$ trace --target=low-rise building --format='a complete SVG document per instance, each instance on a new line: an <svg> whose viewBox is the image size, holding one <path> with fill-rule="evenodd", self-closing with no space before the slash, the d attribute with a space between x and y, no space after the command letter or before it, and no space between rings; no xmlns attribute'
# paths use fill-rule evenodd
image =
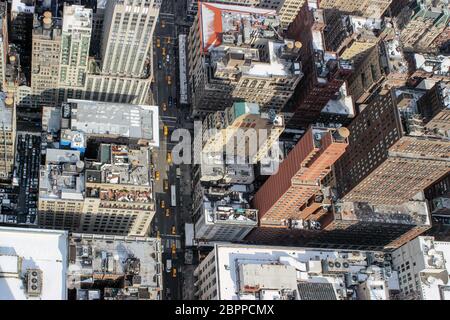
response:
<svg viewBox="0 0 450 320"><path fill-rule="evenodd" d="M420 113L427 129L432 131L435 130L445 136L450 137L450 83L447 83L440 81L417 101L418 112Z"/></svg>
<svg viewBox="0 0 450 320"><path fill-rule="evenodd" d="M398 280L397 271L392 270L390 263L382 252L370 251L355 251L286 247L222 244L216 244L212 250L194 271L194 276L198 279L195 283L197 297L202 300L357 300L389 300L392 293L398 290Z"/></svg>
<svg viewBox="0 0 450 320"><path fill-rule="evenodd" d="M380 45L380 62L382 67L384 71L385 79L384 84L388 87L399 87L405 85L408 78L409 70L409 65L407 61L400 42L399 37L395 33L392 27L390 31L392 33L385 38Z"/></svg>
<svg viewBox="0 0 450 320"><path fill-rule="evenodd" d="M251 208L248 199L248 193L239 190L238 185L224 187L212 187L208 188L200 187L201 197L194 203L198 204L194 212L194 217L197 219L195 225L195 237L197 241L238 241L244 239L247 234L258 224L258 210Z"/></svg>
<svg viewBox="0 0 450 320"><path fill-rule="evenodd" d="M88 136L93 137L126 138L131 142L135 142L153 147L159 146L159 129L158 106L136 105L83 100L69 99L67 104L63 104L62 107L70 110L67 117L70 121L70 129L82 132Z"/></svg>
<svg viewBox="0 0 450 320"><path fill-rule="evenodd" d="M160 240L154 238L113 236L74 233L70 235L69 250L69 263L67 273L67 286L72 297L79 300L160 300L163 287L162 276L163 269L162 264L162 249Z"/></svg>
<svg viewBox="0 0 450 320"><path fill-rule="evenodd" d="M418 52L430 52L437 51L439 42L435 42L441 33L443 33L450 20L450 13L447 0L435 1L419 0L416 2L416 6L413 10L412 16L406 25L401 29L401 40L405 48Z"/></svg>
<svg viewBox="0 0 450 320"><path fill-rule="evenodd" d="M450 79L450 57L445 55L431 54L425 54L415 53L413 56L413 61L415 72L410 76L413 77L430 78L438 80L449 81Z"/></svg>
<svg viewBox="0 0 450 320"><path fill-rule="evenodd" d="M0 300L67 300L67 295L66 276L68 264L68 235L66 231L47 230L26 228L0 227Z"/></svg>
<svg viewBox="0 0 450 320"><path fill-rule="evenodd" d="M425 300L450 300L450 287L449 282L450 260L450 242L441 241L437 241L432 237L423 237L421 236L414 239L393 252L392 253L392 259L393 267L398 273L400 284L401 297L404 299Z"/></svg>

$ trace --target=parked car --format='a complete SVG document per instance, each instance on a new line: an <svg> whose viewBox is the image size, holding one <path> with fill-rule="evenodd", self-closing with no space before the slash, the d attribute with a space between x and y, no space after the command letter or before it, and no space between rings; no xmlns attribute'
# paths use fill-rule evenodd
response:
<svg viewBox="0 0 450 320"><path fill-rule="evenodd" d="M172 268L172 260L168 259L166 261L166 272L169 272L167 273L171 272Z"/></svg>

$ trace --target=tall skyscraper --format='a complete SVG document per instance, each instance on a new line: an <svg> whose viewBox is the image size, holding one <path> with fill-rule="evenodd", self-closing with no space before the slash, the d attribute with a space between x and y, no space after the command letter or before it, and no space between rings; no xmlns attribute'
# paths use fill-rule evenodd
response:
<svg viewBox="0 0 450 320"><path fill-rule="evenodd" d="M199 10L189 34L188 47L188 60L190 80L190 90L194 115L202 115L229 107L236 101L244 101L252 103L258 103L263 111L270 109L278 111L286 104L303 75L298 57L298 53L301 43L285 39L281 41L280 32L280 22L275 10L213 3L200 3Z"/></svg>
<svg viewBox="0 0 450 320"><path fill-rule="evenodd" d="M330 9L331 8L337 9L344 12L356 15L360 15L369 18L381 18L391 4L392 0L365 0L356 2L351 0L322 0L318 1L320 8Z"/></svg>
<svg viewBox="0 0 450 320"><path fill-rule="evenodd" d="M275 9L280 19L281 25L283 28L287 28L292 21L294 20L303 4L304 4L306 0L286 0L282 1L274 0L214 0L210 1L201 1L204 2L213 2L218 3L233 4L243 6L249 6L266 9ZM194 0L189 0L188 7L188 12L197 12L198 8L198 1Z"/></svg>
<svg viewBox="0 0 450 320"><path fill-rule="evenodd" d="M273 143L275 143L284 129L284 120L282 115L278 115L274 112L262 112L258 104L242 102L235 102L232 107L227 108L223 111L218 111L215 113L208 114L203 122L203 137L202 149L197 152L212 153L222 153L228 151L227 144L234 143L233 150L235 156L249 157L247 163L255 163L260 161L268 152ZM246 134L247 130L254 130L255 135L250 134ZM264 130L263 134L258 130Z"/></svg>
<svg viewBox="0 0 450 320"><path fill-rule="evenodd" d="M322 111L329 101L334 98L352 72L353 68L351 60L342 59L336 51L343 41L348 30L347 24L342 24L344 17L332 17L338 31L328 32L335 29L326 24L328 16L326 11L309 7L307 1L299 11L297 17L291 24L287 32L288 36L302 43L300 55L305 76L295 89L291 99L283 110L288 126L307 129L309 125L316 123Z"/></svg>
<svg viewBox="0 0 450 320"><path fill-rule="evenodd" d="M33 39L32 50L32 61L31 84L33 99L39 105L54 106L58 104L58 80L60 64L61 46L61 29L60 20L53 18L51 12L47 11L40 17L36 15L35 18L32 39Z"/></svg>
<svg viewBox="0 0 450 320"><path fill-rule="evenodd" d="M89 48L91 40L92 24L92 10L79 5L64 5L63 23L61 39L61 54L59 76L59 101L65 101L69 98L81 98L85 87L86 76L88 68Z"/></svg>
<svg viewBox="0 0 450 320"><path fill-rule="evenodd" d="M105 75L126 77L147 78L151 75L152 49L152 38L159 12L160 1L155 0L113 0L107 2L104 16L103 35L101 49L101 73Z"/></svg>
<svg viewBox="0 0 450 320"><path fill-rule="evenodd" d="M6 67L8 56L8 34L7 3L3 1L0 5L0 89L3 90L6 78Z"/></svg>
<svg viewBox="0 0 450 320"><path fill-rule="evenodd" d="M14 0L10 1L7 1L11 3L10 16L10 29L9 41L17 46L17 50L20 55L22 67L27 78L28 83L29 81L29 74L31 63L31 47L33 23L33 15L36 9L36 0Z"/></svg>
<svg viewBox="0 0 450 320"><path fill-rule="evenodd" d="M152 41L161 2L157 0L115 0L99 4L94 15L94 37L99 38L100 43L96 44L95 51L99 60L91 59L86 82L85 92L83 98L91 100L124 103L143 104L147 103L148 95L152 78L153 64Z"/></svg>
<svg viewBox="0 0 450 320"><path fill-rule="evenodd" d="M13 98L9 96L7 98L2 92L2 96L0 98L0 131L0 180L9 180L12 176L14 164L15 147L16 135L16 112Z"/></svg>
<svg viewBox="0 0 450 320"><path fill-rule="evenodd" d="M158 111L156 106L140 106L68 99L69 103L64 103L61 108L61 124L60 149L46 149L46 164L41 166L40 171L38 210L38 225L47 228L64 229L79 232L142 236L146 235L155 211L154 191L150 175L150 148L158 144Z"/></svg>
<svg viewBox="0 0 450 320"><path fill-rule="evenodd" d="M349 132L345 127L337 130L311 127L305 134L281 164L278 172L269 178L253 197L253 204L259 211L261 225L285 226L290 227L297 220L307 220L310 215L320 214L324 202L328 201L324 195L322 188L322 180L330 171L333 164L340 158L347 148Z"/></svg>
<svg viewBox="0 0 450 320"><path fill-rule="evenodd" d="M349 147L345 155L339 160L336 171L339 191L345 201L369 202L375 204L399 205L406 202L444 175L450 170L450 142L438 133L430 132L425 129L420 119L413 115L405 114L401 117L393 91L376 93L371 103L355 119L348 128L352 133L349 142Z"/></svg>
<svg viewBox="0 0 450 320"><path fill-rule="evenodd" d="M75 150L47 149L46 164L41 166L39 190L38 217L38 225L42 227L70 230L74 232L81 232L123 235L145 236L148 230L155 211L155 205L148 171L149 155L148 148L131 149L124 145L98 144L91 148L98 148L98 156L92 159L81 160L80 152ZM129 164L123 165L124 158L131 160Z"/></svg>

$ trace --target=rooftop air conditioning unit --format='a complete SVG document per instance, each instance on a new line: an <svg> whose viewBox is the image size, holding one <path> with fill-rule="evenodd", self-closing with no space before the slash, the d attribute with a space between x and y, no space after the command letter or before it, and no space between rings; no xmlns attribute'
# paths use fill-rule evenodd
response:
<svg viewBox="0 0 450 320"><path fill-rule="evenodd" d="M343 259L332 259L334 260L326 259L323 264L323 268L324 272L328 272L332 273L336 272L338 273L347 272L349 269L350 265L348 261Z"/></svg>
<svg viewBox="0 0 450 320"><path fill-rule="evenodd" d="M42 271L38 269L31 269L27 270L27 291L28 295L32 297L36 297L40 296L42 289Z"/></svg>

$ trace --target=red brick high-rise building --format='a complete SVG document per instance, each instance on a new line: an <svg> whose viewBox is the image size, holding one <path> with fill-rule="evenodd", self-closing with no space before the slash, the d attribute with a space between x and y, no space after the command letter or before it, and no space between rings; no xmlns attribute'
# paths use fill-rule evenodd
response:
<svg viewBox="0 0 450 320"><path fill-rule="evenodd" d="M345 128L336 129L317 128L311 127L305 134L281 164L278 172L269 178L255 195L253 201L254 205L259 211L261 225L280 226L284 225L289 226L291 220L306 220L311 214L321 214L323 198L321 181L330 171L332 166L343 154L348 144L349 131Z"/></svg>

